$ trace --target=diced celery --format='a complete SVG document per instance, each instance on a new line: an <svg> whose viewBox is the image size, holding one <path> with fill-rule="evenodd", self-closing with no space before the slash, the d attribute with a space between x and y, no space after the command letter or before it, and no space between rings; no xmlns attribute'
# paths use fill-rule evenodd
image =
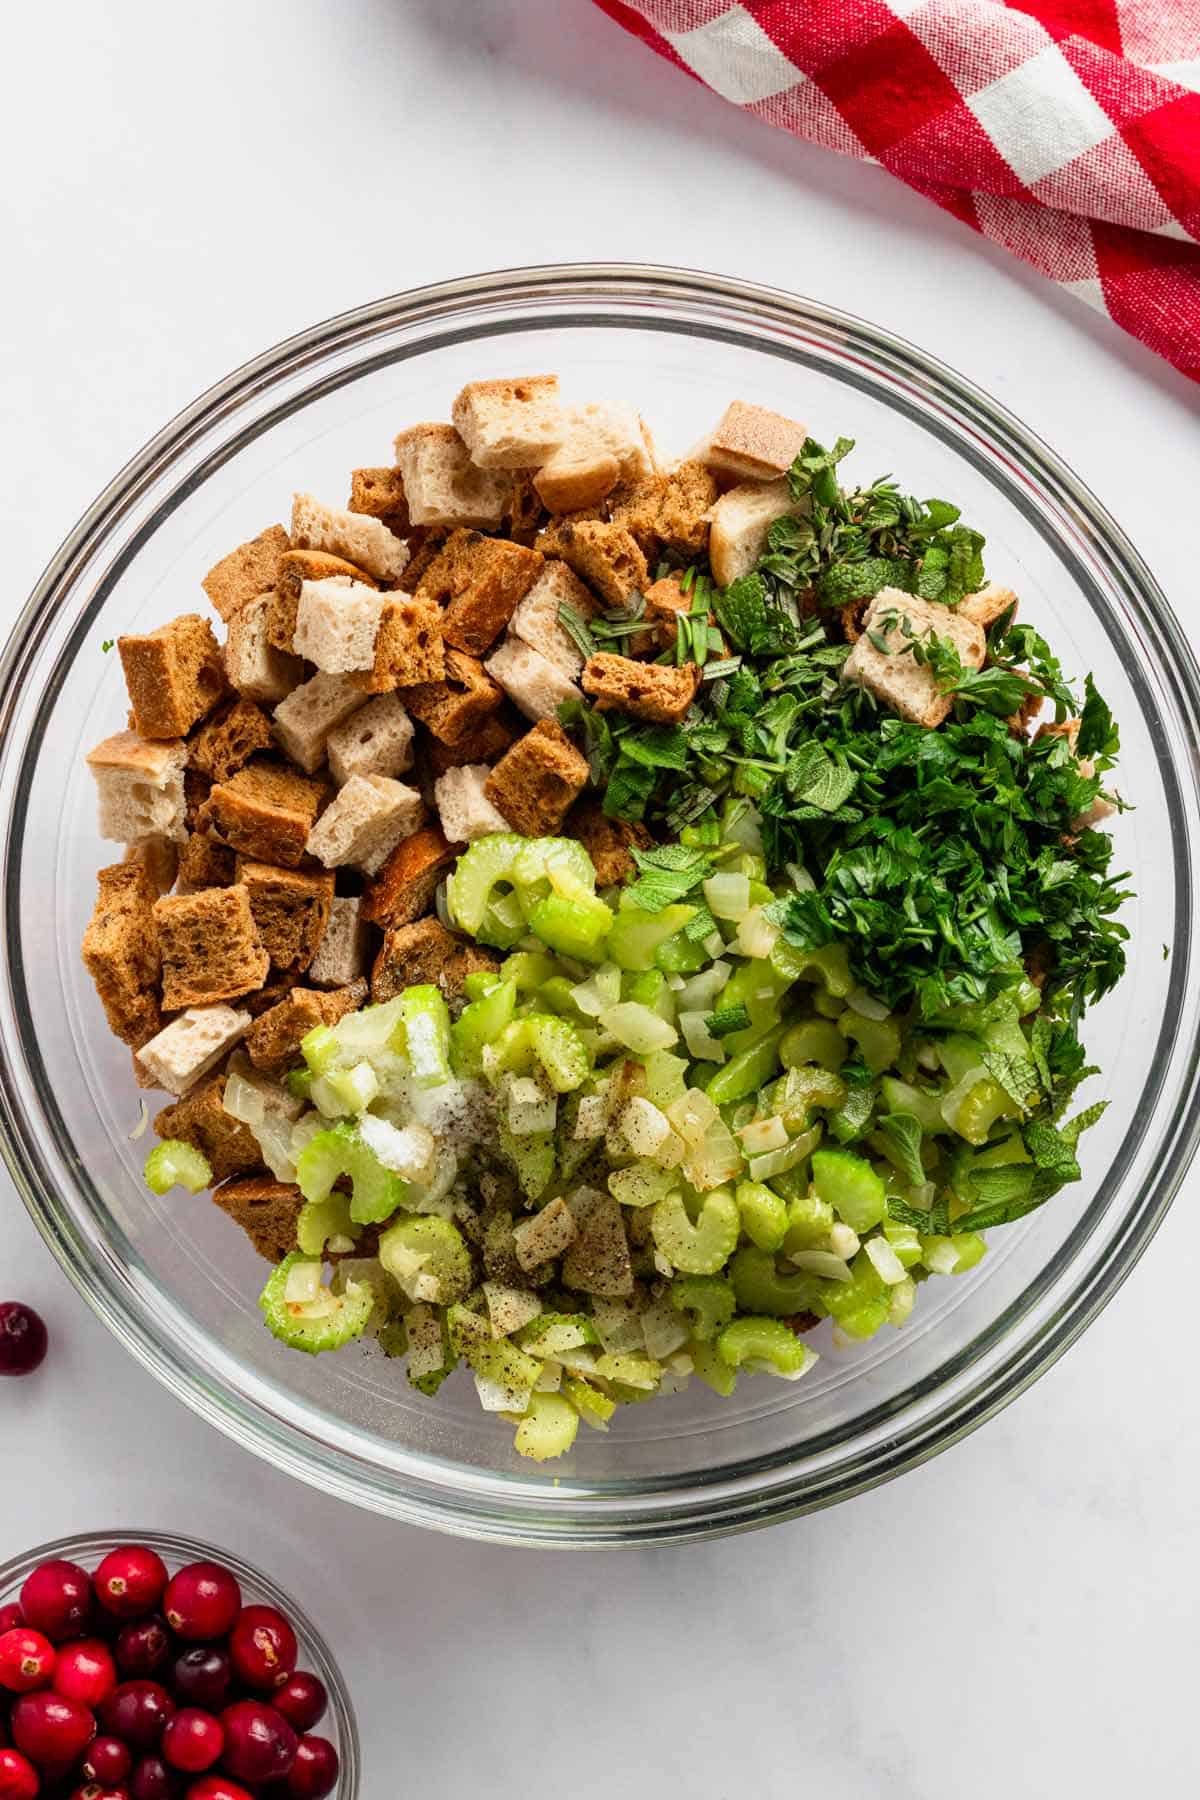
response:
<svg viewBox="0 0 1200 1800"><path fill-rule="evenodd" d="M306 1067L289 1070L284 1079L286 1088L293 1096L299 1099L309 1099L313 1078L313 1071Z"/></svg>
<svg viewBox="0 0 1200 1800"><path fill-rule="evenodd" d="M795 1379L817 1360L815 1353L776 1317L747 1316L736 1319L721 1331L716 1344L718 1357L734 1369L746 1364L767 1365L774 1373Z"/></svg>
<svg viewBox="0 0 1200 1800"><path fill-rule="evenodd" d="M648 912L634 905L621 905L614 916L605 947L607 956L623 970L644 971L655 967L655 951L696 916L696 907L676 902L655 913Z"/></svg>
<svg viewBox="0 0 1200 1800"><path fill-rule="evenodd" d="M922 1090L890 1075L885 1075L880 1084L885 1109L890 1113L904 1112L913 1115L926 1133L945 1133L947 1127L941 1111L940 1096Z"/></svg>
<svg viewBox="0 0 1200 1800"><path fill-rule="evenodd" d="M840 943L833 943L814 949L799 949L782 939L777 941L771 953L771 960L789 982L804 980L818 982L830 997L843 998L852 992L856 984L850 970L846 947Z"/></svg>
<svg viewBox="0 0 1200 1800"><path fill-rule="evenodd" d="M531 994L556 974L556 964L552 958L540 952L518 951L506 958L502 964L499 973L501 979L514 982L521 995Z"/></svg>
<svg viewBox="0 0 1200 1800"><path fill-rule="evenodd" d="M597 967L586 981L578 984L571 989L572 1000L580 1013L591 1019L597 1019L607 1006L614 1004L622 998L622 974L616 964L606 962Z"/></svg>
<svg viewBox="0 0 1200 1800"><path fill-rule="evenodd" d="M521 1329L520 1344L532 1357L560 1359L571 1350L588 1346L598 1346L601 1340L592 1320L585 1314L543 1313Z"/></svg>
<svg viewBox="0 0 1200 1800"><path fill-rule="evenodd" d="M350 1176L352 1187L351 1217L358 1224L382 1223L404 1203L405 1184L382 1165L346 1122L314 1135L296 1159L296 1179L306 1200L319 1201L327 1198L336 1180L343 1175Z"/></svg>
<svg viewBox="0 0 1200 1800"><path fill-rule="evenodd" d="M601 948L613 927L614 914L603 901L591 895L568 899L559 894L551 894L533 905L528 916L529 929L552 949L585 962L598 961Z"/></svg>
<svg viewBox="0 0 1200 1800"><path fill-rule="evenodd" d="M532 1013L524 1022L529 1044L548 1081L556 1093L564 1093L579 1088L591 1072L590 1058L577 1029L569 1021L550 1014Z"/></svg>
<svg viewBox="0 0 1200 1800"><path fill-rule="evenodd" d="M790 1025L780 1043L780 1060L786 1071L806 1064L815 1063L827 1071L836 1072L846 1060L845 1042L841 1033L831 1021L818 1018L800 1020Z"/></svg>
<svg viewBox="0 0 1200 1800"><path fill-rule="evenodd" d="M738 1209L733 1194L722 1187L706 1194L695 1224L690 1220L681 1193L670 1194L655 1206L651 1219L653 1237L658 1248L674 1268L688 1274L713 1274L722 1268L736 1246L740 1225Z"/></svg>
<svg viewBox="0 0 1200 1800"><path fill-rule="evenodd" d="M737 1371L719 1357L716 1343L693 1340L689 1347L695 1375L719 1396L727 1398L734 1393L737 1380Z"/></svg>
<svg viewBox="0 0 1200 1800"><path fill-rule="evenodd" d="M483 1050L486 1045L493 1043L514 1017L518 991L516 980L495 981L487 994L467 1005L450 1029L450 1051L452 1064L458 1074L477 1077L483 1070Z"/></svg>
<svg viewBox="0 0 1200 1800"><path fill-rule="evenodd" d="M320 1286L320 1263L293 1252L274 1269L263 1290L259 1303L267 1327L275 1337L291 1348L312 1354L339 1348L364 1333L376 1301L372 1289L364 1284L348 1284L340 1295ZM307 1264L316 1271L317 1291L314 1298L303 1303L289 1302L287 1297L289 1282L295 1272Z"/></svg>
<svg viewBox="0 0 1200 1800"><path fill-rule="evenodd" d="M809 1125L813 1108L836 1111L846 1104L849 1092L845 1083L836 1073L812 1063L788 1068L787 1074L770 1089L769 1105L781 1117L791 1133L803 1130Z"/></svg>
<svg viewBox="0 0 1200 1800"><path fill-rule="evenodd" d="M963 1273L978 1263L986 1252L986 1242L980 1234L970 1232L943 1236L921 1236L921 1262L933 1274L954 1275Z"/></svg>
<svg viewBox="0 0 1200 1800"><path fill-rule="evenodd" d="M524 841L512 867L511 879L526 910L550 891L572 898L579 894L595 894L596 869L580 840L566 837L544 837Z"/></svg>
<svg viewBox="0 0 1200 1800"><path fill-rule="evenodd" d="M166 1139L151 1150L146 1159L143 1173L147 1186L156 1194L163 1195L174 1185L179 1184L192 1194L201 1192L213 1185L213 1170L207 1158L191 1144L179 1139Z"/></svg>
<svg viewBox="0 0 1200 1800"><path fill-rule="evenodd" d="M872 1074L880 1074L894 1064L900 1052L901 1042L900 1023L892 1017L879 1020L863 1016L847 1008L839 1017L838 1030L855 1043Z"/></svg>
<svg viewBox="0 0 1200 1800"><path fill-rule="evenodd" d="M339 1042L332 1028L322 1024L313 1027L301 1040L300 1050L310 1071L315 1075L324 1074L337 1063L340 1053Z"/></svg>
<svg viewBox="0 0 1200 1800"><path fill-rule="evenodd" d="M613 1382L627 1388L653 1391L657 1386L662 1374L661 1366L654 1358L632 1354L607 1352L596 1361L596 1374L603 1380Z"/></svg>
<svg viewBox="0 0 1200 1800"><path fill-rule="evenodd" d="M812 1276L802 1271L780 1274L774 1255L756 1247L742 1247L733 1258L729 1270L739 1310L747 1313L786 1317L808 1310L819 1285Z"/></svg>
<svg viewBox="0 0 1200 1800"><path fill-rule="evenodd" d="M941 1111L945 1124L969 1143L979 1145L985 1143L992 1125L1000 1118L1019 1118L1021 1109L981 1065L976 1065L956 1080L941 1102Z"/></svg>
<svg viewBox="0 0 1200 1800"><path fill-rule="evenodd" d="M696 973L704 968L713 953L707 939L702 943L694 941L682 931L678 931L658 945L654 953L654 967L665 974L683 976Z"/></svg>
<svg viewBox="0 0 1200 1800"><path fill-rule="evenodd" d="M498 1137L501 1150L511 1163L524 1196L530 1201L540 1198L554 1176L556 1163L555 1138L553 1133L536 1133L518 1137L512 1135L502 1118L498 1123Z"/></svg>
<svg viewBox="0 0 1200 1800"><path fill-rule="evenodd" d="M535 1392L531 1398L528 1411L519 1421L514 1438L514 1447L520 1455L540 1462L558 1457L570 1450L577 1434L580 1414L570 1402L560 1394Z"/></svg>
<svg viewBox="0 0 1200 1800"><path fill-rule="evenodd" d="M476 934L483 920L494 889L498 883L511 881L513 865L527 840L514 833L497 833L478 838L460 857L446 884L446 900L452 919L465 931Z"/></svg>
<svg viewBox="0 0 1200 1800"><path fill-rule="evenodd" d="M910 1268L921 1260L921 1241L915 1227L888 1219L883 1224L884 1235L903 1268Z"/></svg>
<svg viewBox="0 0 1200 1800"><path fill-rule="evenodd" d="M822 1247L827 1240L834 1221L833 1207L813 1190L795 1196L789 1201L787 1227L783 1248L785 1254L789 1255Z"/></svg>
<svg viewBox="0 0 1200 1800"><path fill-rule="evenodd" d="M364 1059L351 1067L334 1068L323 1079L338 1097L346 1113L355 1114L364 1112L379 1095L379 1081L371 1064Z"/></svg>
<svg viewBox="0 0 1200 1800"><path fill-rule="evenodd" d="M863 1137L870 1127L878 1099L876 1088L872 1086L856 1086L848 1088L846 1098L842 1105L828 1117L828 1130L842 1143L851 1143Z"/></svg>
<svg viewBox="0 0 1200 1800"><path fill-rule="evenodd" d="M400 998L407 1054L415 1084L423 1089L441 1085L451 1079L450 1054L450 1022L446 1000L435 984L424 984L405 989Z"/></svg>
<svg viewBox="0 0 1200 1800"><path fill-rule="evenodd" d="M821 1149L814 1152L812 1159L813 1180L818 1196L829 1204L842 1219L861 1235L882 1221L886 1208L886 1190L883 1180L866 1159L844 1150Z"/></svg>
<svg viewBox="0 0 1200 1800"><path fill-rule="evenodd" d="M617 1041L638 1055L669 1048L677 1042L678 1034L675 1027L645 1006L629 1000L606 1007L600 1016L600 1023Z"/></svg>
<svg viewBox="0 0 1200 1800"><path fill-rule="evenodd" d="M339 1236L357 1237L358 1231L351 1220L349 1196L334 1191L325 1200L305 1202L297 1217L296 1240L300 1250L306 1256L321 1257L330 1239Z"/></svg>
<svg viewBox="0 0 1200 1800"><path fill-rule="evenodd" d="M686 1092L687 1060L667 1050L649 1052L644 1058L646 1099L665 1110Z"/></svg>
<svg viewBox="0 0 1200 1800"><path fill-rule="evenodd" d="M673 1192L679 1191L680 1181L676 1172L645 1161L639 1161L626 1168L611 1171L607 1180L609 1192L623 1205L636 1209L656 1205Z"/></svg>
<svg viewBox="0 0 1200 1800"><path fill-rule="evenodd" d="M670 1288L670 1303L678 1311L689 1316L691 1336L702 1342L711 1341L734 1314L736 1302L732 1286L726 1277L715 1275L692 1275L678 1277L672 1281Z"/></svg>
<svg viewBox="0 0 1200 1800"><path fill-rule="evenodd" d="M774 1252L782 1247L787 1231L788 1217L786 1201L756 1180L743 1180L736 1185L736 1200L742 1228L753 1244L766 1251Z"/></svg>
<svg viewBox="0 0 1200 1800"><path fill-rule="evenodd" d="M850 1282L820 1282L820 1303L847 1336L863 1339L873 1336L887 1320L891 1302L889 1290L863 1249L854 1260Z"/></svg>
<svg viewBox="0 0 1200 1800"><path fill-rule="evenodd" d="M587 1382L573 1377L565 1377L562 1384L562 1394L576 1410L583 1422L594 1429L607 1430L608 1423L616 1409L616 1403Z"/></svg>
<svg viewBox="0 0 1200 1800"><path fill-rule="evenodd" d="M431 1215L403 1218L380 1235L378 1253L380 1262L410 1299L448 1306L463 1299L470 1290L474 1279L469 1249L461 1233L450 1221Z"/></svg>
<svg viewBox="0 0 1200 1800"><path fill-rule="evenodd" d="M910 1276L892 1288L887 1323L898 1328L904 1324L912 1312L916 1295L916 1283Z"/></svg>
<svg viewBox="0 0 1200 1800"><path fill-rule="evenodd" d="M707 1082L705 1091L716 1106L723 1106L757 1093L770 1078L778 1064L780 1044L786 1028L782 1023L765 1031L754 1044L742 1050L716 1072Z"/></svg>

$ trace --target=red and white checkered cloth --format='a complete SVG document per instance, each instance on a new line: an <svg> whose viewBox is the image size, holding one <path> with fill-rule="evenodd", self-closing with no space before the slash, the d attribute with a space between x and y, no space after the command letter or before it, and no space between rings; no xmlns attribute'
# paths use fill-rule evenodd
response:
<svg viewBox="0 0 1200 1800"><path fill-rule="evenodd" d="M824 147L876 161L902 180L1092 305L1193 378L1200 380L1200 0L863 0L596 0L608 14L714 90L760 118Z"/></svg>

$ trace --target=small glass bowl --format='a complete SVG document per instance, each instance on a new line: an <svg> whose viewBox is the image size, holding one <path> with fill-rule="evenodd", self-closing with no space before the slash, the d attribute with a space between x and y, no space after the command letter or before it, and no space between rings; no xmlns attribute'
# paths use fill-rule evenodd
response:
<svg viewBox="0 0 1200 1800"><path fill-rule="evenodd" d="M59 1559L75 1562L92 1574L107 1553L122 1545L142 1545L158 1553L171 1575L188 1563L210 1559L229 1569L239 1582L244 1603L268 1605L282 1612L294 1627L299 1647L297 1667L317 1675L328 1691L328 1710L313 1732L331 1741L339 1756L341 1776L329 1800L357 1800L360 1781L360 1746L353 1704L340 1671L324 1638L295 1600L258 1571L227 1550L170 1532L135 1529L79 1533L48 1542L0 1565L0 1606L17 1600L24 1581L42 1562Z"/></svg>
<svg viewBox="0 0 1200 1800"><path fill-rule="evenodd" d="M1153 576L1103 506L1041 441L969 380L879 328L810 300L714 275L625 264L502 271L396 295L318 325L235 372L174 420L113 480L52 559L0 659L0 810L4 919L0 937L0 1146L43 1237L105 1323L172 1391L247 1447L325 1491L411 1522L509 1543L593 1546L669 1541L746 1528L841 1500L924 1460L996 1412L1056 1359L1114 1293L1150 1240L1190 1162L1200 1129L1194 868L1200 849L1200 670ZM557 369L568 398L634 401L669 455L685 454L736 397L803 419L818 441L857 440L843 472L866 482L890 470L907 492L950 499L987 538L988 575L1020 594L1021 617L1047 635L1073 681L1091 670L1122 727L1121 787L1135 808L1112 821L1118 868L1133 871L1128 977L1085 1021L1089 1059L1101 1067L1079 1098L1111 1102L1083 1147L1084 1178L1020 1224L994 1233L990 1253L971 1274L926 1283L909 1325L847 1350L822 1341L822 1360L799 1385L752 1377L727 1401L699 1389L621 1411L608 1434L583 1429L569 1457L541 1467L518 1459L506 1423L484 1412L461 1372L431 1401L411 1390L402 1369L364 1344L318 1358L292 1354L265 1332L256 1300L266 1271L241 1231L205 1198L149 1195L140 1176L148 1142L130 1133L140 1110L127 1050L111 1037L78 953L102 867L120 851L99 841L86 750L124 724L127 703L113 639L207 606L198 583L212 563L289 512L296 489L339 503L352 467L388 461L395 432L420 420L443 419L467 380Z"/></svg>

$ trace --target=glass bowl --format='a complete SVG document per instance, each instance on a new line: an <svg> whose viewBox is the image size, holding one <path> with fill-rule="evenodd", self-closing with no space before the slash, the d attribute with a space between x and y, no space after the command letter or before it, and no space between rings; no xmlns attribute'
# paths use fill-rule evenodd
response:
<svg viewBox="0 0 1200 1800"><path fill-rule="evenodd" d="M764 1523L844 1498L932 1456L1007 1402L1061 1354L1115 1291L1159 1223L1196 1146L1199 984L1194 979L1193 860L1198 838L1199 671L1155 581L1113 520L1047 447L968 381L885 332L823 305L715 276L618 264L507 271L394 296L318 326L239 370L180 415L116 477L56 554L19 621L0 668L0 796L5 906L0 1031L0 1124L7 1158L36 1223L78 1287L119 1338L181 1398L248 1447L326 1491L407 1520L510 1543L598 1545L681 1539ZM832 1349L801 1385L745 1380L731 1402L698 1390L623 1412L608 1435L583 1430L570 1458L542 1468L516 1459L505 1423L482 1413L461 1375L431 1403L409 1388L400 1369L364 1346L317 1359L286 1352L262 1328L256 1302L265 1271L240 1231L204 1198L152 1197L139 1177L147 1145L129 1139L140 1107L125 1049L110 1037L78 953L100 866L115 856L98 838L85 750L125 722L122 673L103 643L203 604L199 578L225 551L288 514L294 488L341 502L352 466L389 461L393 433L413 421L442 418L466 379L554 368L571 396L634 399L669 452L682 453L737 395L805 420L818 439L856 438L849 469L867 480L891 470L912 493L950 497L987 536L989 573L1021 594L1022 616L1045 630L1074 678L1091 669L1123 727L1122 788L1137 807L1114 821L1119 862L1136 876L1129 975L1086 1024L1091 1058L1104 1069L1083 1092L1112 1104L1085 1144L1085 1180L1019 1226L995 1233L991 1253L971 1275L927 1284L911 1324L857 1349Z"/></svg>
<svg viewBox="0 0 1200 1800"><path fill-rule="evenodd" d="M228 1568L237 1577L245 1604L269 1605L284 1613L295 1629L299 1647L298 1667L317 1675L326 1687L329 1703L325 1716L313 1730L333 1743L340 1760L340 1777L329 1800L357 1800L360 1776L360 1749L354 1709L347 1688L327 1642L296 1602L267 1577L224 1549L179 1534L149 1530L112 1530L75 1534L43 1544L0 1565L0 1606L17 1600L25 1579L41 1562L60 1558L77 1563L92 1573L109 1550L121 1545L139 1544L156 1551L172 1575L186 1563L211 1559Z"/></svg>

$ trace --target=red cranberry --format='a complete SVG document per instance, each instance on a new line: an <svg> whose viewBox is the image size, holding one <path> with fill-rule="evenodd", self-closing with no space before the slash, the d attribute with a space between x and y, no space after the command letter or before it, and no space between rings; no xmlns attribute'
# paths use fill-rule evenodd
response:
<svg viewBox="0 0 1200 1800"><path fill-rule="evenodd" d="M39 1789L39 1776L29 1760L17 1750L0 1747L0 1800L33 1800Z"/></svg>
<svg viewBox="0 0 1200 1800"><path fill-rule="evenodd" d="M232 1573L220 1565L210 1561L202 1561L184 1567L169 1582L164 1595L164 1610L169 1626L181 1637L189 1641L209 1641L225 1636L230 1630L241 1608L240 1587Z"/></svg>
<svg viewBox="0 0 1200 1800"><path fill-rule="evenodd" d="M11 1716L11 1730L16 1747L37 1764L70 1765L84 1750L96 1734L96 1721L91 1711L78 1702L50 1692L42 1691L21 1696L13 1705Z"/></svg>
<svg viewBox="0 0 1200 1800"><path fill-rule="evenodd" d="M0 1302L0 1376L22 1376L33 1372L41 1363L45 1356L48 1342L46 1328L39 1315L31 1308L18 1301Z"/></svg>
<svg viewBox="0 0 1200 1800"><path fill-rule="evenodd" d="M297 1736L287 1721L270 1706L258 1700L242 1700L224 1710L220 1718L225 1731L224 1766L237 1780L250 1784L257 1784L285 1777L293 1763L297 1745Z"/></svg>
<svg viewBox="0 0 1200 1800"><path fill-rule="evenodd" d="M22 1626L26 1623L24 1615L19 1604L13 1602L0 1606L0 1634Z"/></svg>
<svg viewBox="0 0 1200 1800"><path fill-rule="evenodd" d="M234 1671L249 1687L269 1691L283 1684L294 1671L298 1653L296 1636L289 1622L274 1607L251 1605L242 1609L230 1633L229 1652Z"/></svg>
<svg viewBox="0 0 1200 1800"><path fill-rule="evenodd" d="M12 1692L27 1693L49 1685L55 1669L57 1654L54 1647L42 1632L17 1626L0 1636L0 1686Z"/></svg>
<svg viewBox="0 0 1200 1800"><path fill-rule="evenodd" d="M328 1699L325 1687L318 1677L306 1671L296 1671L271 1695L271 1703L298 1732L310 1732L323 1716L327 1707Z"/></svg>
<svg viewBox="0 0 1200 1800"><path fill-rule="evenodd" d="M127 1745L118 1738L111 1736L100 1736L93 1740L80 1765L81 1772L88 1781L110 1788L122 1784L132 1768L132 1754Z"/></svg>
<svg viewBox="0 0 1200 1800"><path fill-rule="evenodd" d="M178 1696L193 1706L211 1710L224 1704L228 1696L231 1679L231 1667L228 1652L215 1646L204 1645L185 1650L176 1659L173 1666L173 1686Z"/></svg>
<svg viewBox="0 0 1200 1800"><path fill-rule="evenodd" d="M188 1787L185 1800L253 1800L252 1796L245 1787L220 1775L206 1775Z"/></svg>
<svg viewBox="0 0 1200 1800"><path fill-rule="evenodd" d="M339 1779L340 1767L337 1751L328 1740L315 1736L303 1736L298 1743L295 1759L286 1781L286 1792L290 1800L321 1800L333 1791Z"/></svg>
<svg viewBox="0 0 1200 1800"><path fill-rule="evenodd" d="M130 1677L153 1675L167 1659L170 1649L170 1638L164 1621L156 1616L123 1625L117 1635L114 1646L116 1662L123 1675Z"/></svg>
<svg viewBox="0 0 1200 1800"><path fill-rule="evenodd" d="M209 1713L196 1708L185 1708L172 1719L163 1734L162 1753L166 1762L175 1768L189 1774L203 1773L217 1762L224 1748L224 1730L219 1720Z"/></svg>
<svg viewBox="0 0 1200 1800"><path fill-rule="evenodd" d="M104 1701L117 1685L117 1673L111 1652L105 1644L96 1639L84 1639L64 1646L58 1655L53 1677L53 1686L57 1693L95 1709Z"/></svg>
<svg viewBox="0 0 1200 1800"><path fill-rule="evenodd" d="M175 1713L175 1703L167 1691L156 1682L145 1680L128 1680L117 1686L100 1707L100 1718L106 1732L121 1738L134 1749L149 1750L157 1747L164 1728Z"/></svg>
<svg viewBox="0 0 1200 1800"><path fill-rule="evenodd" d="M143 1546L131 1545L117 1548L104 1557L92 1578L99 1603L109 1612L123 1619L142 1617L156 1609L168 1582L168 1572L161 1558L152 1550Z"/></svg>
<svg viewBox="0 0 1200 1800"><path fill-rule="evenodd" d="M160 1756L150 1755L143 1758L135 1765L128 1785L132 1800L174 1800L179 1791L176 1779Z"/></svg>
<svg viewBox="0 0 1200 1800"><path fill-rule="evenodd" d="M20 1599L25 1621L28 1626L43 1633L55 1643L83 1635L88 1625L92 1602L91 1581L86 1571L72 1562L56 1559L41 1564L33 1570L22 1586Z"/></svg>

